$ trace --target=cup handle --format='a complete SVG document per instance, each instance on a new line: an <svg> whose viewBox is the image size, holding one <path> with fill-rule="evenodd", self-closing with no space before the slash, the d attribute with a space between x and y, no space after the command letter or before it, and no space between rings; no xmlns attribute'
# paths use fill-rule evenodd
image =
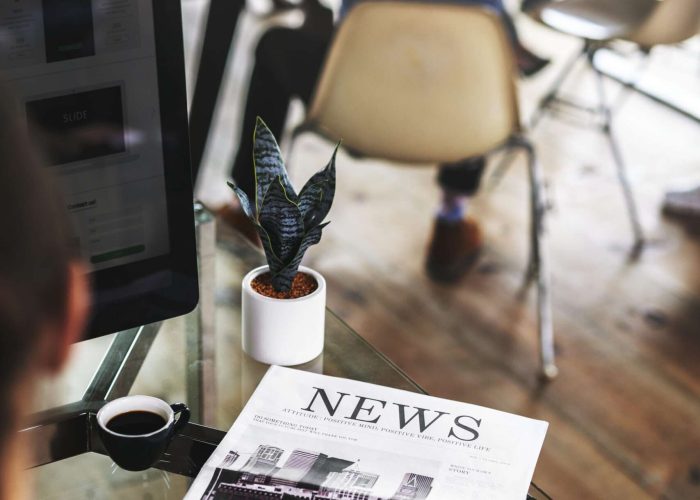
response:
<svg viewBox="0 0 700 500"><path fill-rule="evenodd" d="M173 436L180 431L189 422L190 416L190 411L187 405L183 403L176 403L170 405L175 415L180 414L179 418L176 420L171 433Z"/></svg>

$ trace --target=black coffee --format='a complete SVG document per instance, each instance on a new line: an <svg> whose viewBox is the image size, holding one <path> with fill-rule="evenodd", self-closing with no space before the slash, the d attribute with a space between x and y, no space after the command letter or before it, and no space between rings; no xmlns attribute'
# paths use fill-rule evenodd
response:
<svg viewBox="0 0 700 500"><path fill-rule="evenodd" d="M166 421L161 415L147 411L132 411L117 415L107 422L106 428L113 432L126 435L137 435L148 434L158 430L165 426Z"/></svg>

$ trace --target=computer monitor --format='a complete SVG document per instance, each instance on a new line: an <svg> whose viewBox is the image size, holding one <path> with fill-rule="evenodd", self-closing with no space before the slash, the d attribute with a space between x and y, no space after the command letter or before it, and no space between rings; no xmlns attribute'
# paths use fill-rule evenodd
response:
<svg viewBox="0 0 700 500"><path fill-rule="evenodd" d="M90 266L94 291L94 312L87 337L94 337L186 313L196 305L198 295L191 178L190 171L180 0L0 0L0 75L8 81L18 96L20 110L32 138L42 145L46 161L59 179L81 252Z"/></svg>

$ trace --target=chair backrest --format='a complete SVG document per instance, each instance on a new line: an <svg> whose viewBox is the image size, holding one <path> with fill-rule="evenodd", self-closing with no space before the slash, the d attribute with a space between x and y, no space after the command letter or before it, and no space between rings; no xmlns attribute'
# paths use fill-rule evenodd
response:
<svg viewBox="0 0 700 500"><path fill-rule="evenodd" d="M334 140L341 139L346 147L364 155L410 163L450 162L484 153L502 143L519 128L512 49L498 17L484 8L442 4L386 1L362 3L353 8L341 25L332 44L307 117L307 122L320 133Z"/></svg>
<svg viewBox="0 0 700 500"><path fill-rule="evenodd" d="M651 14L628 38L644 47L650 48L656 45L678 43L694 36L700 32L700 0L662 0L654 9Z"/></svg>

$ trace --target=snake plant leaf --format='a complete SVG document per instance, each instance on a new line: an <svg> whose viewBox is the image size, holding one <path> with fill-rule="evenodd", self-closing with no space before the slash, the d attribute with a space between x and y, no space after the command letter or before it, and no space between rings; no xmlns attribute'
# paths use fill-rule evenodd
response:
<svg viewBox="0 0 700 500"><path fill-rule="evenodd" d="M275 137L261 118L257 116L254 134L254 152L253 156L256 190L256 210L258 214L261 212L263 199L271 184L278 178L282 179L283 185L288 197L291 201L296 202L297 196L289 180L279 147Z"/></svg>
<svg viewBox="0 0 700 500"><path fill-rule="evenodd" d="M257 231L260 237L267 263L271 270L278 270L285 266L279 259L276 255L273 247L272 242L266 230L261 226L256 226Z"/></svg>
<svg viewBox="0 0 700 500"><path fill-rule="evenodd" d="M245 192L241 189L231 182L227 182L228 186L232 189L238 198L241 206L246 216L251 220L255 220L255 215L249 199Z"/></svg>
<svg viewBox="0 0 700 500"><path fill-rule="evenodd" d="M321 223L328 213L332 204L335 192L336 176L335 159L340 143L338 143L326 167L315 174L309 179L300 192L299 197L299 207L303 217L306 231Z"/></svg>
<svg viewBox="0 0 700 500"><path fill-rule="evenodd" d="M289 262L296 254L301 244L304 233L303 219L298 205L289 199L283 184L283 179L279 176L269 187L262 203L262 207L259 213L259 222L266 232L269 238L274 255L283 263Z"/></svg>
<svg viewBox="0 0 700 500"><path fill-rule="evenodd" d="M298 271L299 266L304 255L310 246L317 244L321 238L323 228L329 224L325 223L313 228L304 234L301 243L295 256L283 267L275 273L272 273L272 284L275 289L281 291L286 292L290 290L294 279Z"/></svg>

